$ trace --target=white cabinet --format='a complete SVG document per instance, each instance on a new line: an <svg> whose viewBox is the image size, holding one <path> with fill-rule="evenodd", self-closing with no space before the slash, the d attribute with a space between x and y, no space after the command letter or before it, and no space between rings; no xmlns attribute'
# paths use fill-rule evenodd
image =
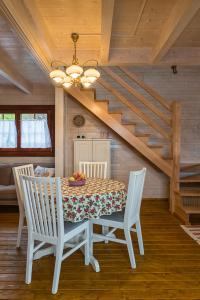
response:
<svg viewBox="0 0 200 300"><path fill-rule="evenodd" d="M111 144L110 146L111 140L109 139L75 139L74 142L74 171L78 170L79 165L79 161L89 161L93 162L98 161L106 161L108 165L108 171L107 175L109 179L110 175L110 154Z"/></svg>

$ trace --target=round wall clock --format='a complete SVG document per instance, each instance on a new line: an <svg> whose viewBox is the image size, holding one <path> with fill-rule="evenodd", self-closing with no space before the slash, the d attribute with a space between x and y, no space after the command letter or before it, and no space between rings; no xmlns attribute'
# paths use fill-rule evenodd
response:
<svg viewBox="0 0 200 300"><path fill-rule="evenodd" d="M80 127L84 126L85 122L85 118L81 115L76 115L73 119L73 123L76 127Z"/></svg>

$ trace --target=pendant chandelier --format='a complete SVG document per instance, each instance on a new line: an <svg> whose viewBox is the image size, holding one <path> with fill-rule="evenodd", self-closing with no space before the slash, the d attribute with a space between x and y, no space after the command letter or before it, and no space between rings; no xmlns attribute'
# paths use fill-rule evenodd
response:
<svg viewBox="0 0 200 300"><path fill-rule="evenodd" d="M86 64L92 61L96 63L96 67L98 67L98 62L95 60L88 60L81 66L80 67L76 52L76 44L78 40L79 36L77 33L72 33L71 36L72 40L74 44L74 53L72 63L72 65L68 66L64 63L59 61L53 61L51 65L54 70L51 71L49 75L53 82L56 86L62 86L66 88L70 88L72 86L81 86L85 88L89 88L100 76L100 75L99 71L95 68L89 68L85 70L83 69Z"/></svg>

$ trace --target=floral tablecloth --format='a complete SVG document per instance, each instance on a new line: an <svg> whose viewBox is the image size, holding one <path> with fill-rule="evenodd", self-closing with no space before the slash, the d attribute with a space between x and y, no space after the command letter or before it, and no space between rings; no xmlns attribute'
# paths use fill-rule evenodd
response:
<svg viewBox="0 0 200 300"><path fill-rule="evenodd" d="M105 179L101 179L87 178L85 186L79 187L69 187L67 178L63 178L62 181L63 205L64 211L64 219L68 221L77 222L87 218L87 219L98 218L102 215L109 215L114 212L121 211L125 206L127 195L124 183L117 181Z"/></svg>

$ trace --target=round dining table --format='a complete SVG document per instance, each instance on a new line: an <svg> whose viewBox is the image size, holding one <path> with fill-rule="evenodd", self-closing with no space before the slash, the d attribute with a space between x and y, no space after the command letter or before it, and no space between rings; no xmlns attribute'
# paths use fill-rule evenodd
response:
<svg viewBox="0 0 200 300"><path fill-rule="evenodd" d="M91 219L98 218L103 215L110 215L114 212L121 211L125 207L127 192L126 194L125 184L116 180L95 178L87 178L85 185L81 186L69 186L68 179L63 177L61 185L62 185L63 202L64 218L66 221L77 222L81 221L85 219Z"/></svg>

